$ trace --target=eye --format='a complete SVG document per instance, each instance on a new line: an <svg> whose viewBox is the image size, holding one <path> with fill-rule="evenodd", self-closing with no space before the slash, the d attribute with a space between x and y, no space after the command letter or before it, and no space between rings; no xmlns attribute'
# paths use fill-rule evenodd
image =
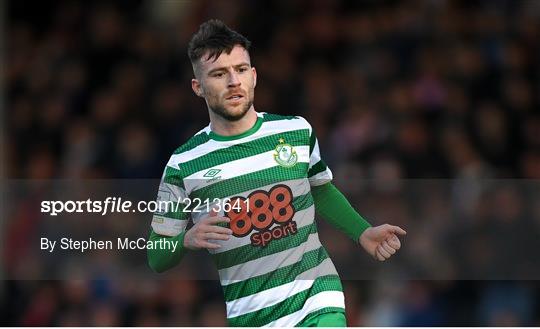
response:
<svg viewBox="0 0 540 329"><path fill-rule="evenodd" d="M243 73L247 71L249 69L246 67L242 67L238 69L239 74L240 73Z"/></svg>
<svg viewBox="0 0 540 329"><path fill-rule="evenodd" d="M224 73L220 72L214 74L211 76L219 78L224 76Z"/></svg>

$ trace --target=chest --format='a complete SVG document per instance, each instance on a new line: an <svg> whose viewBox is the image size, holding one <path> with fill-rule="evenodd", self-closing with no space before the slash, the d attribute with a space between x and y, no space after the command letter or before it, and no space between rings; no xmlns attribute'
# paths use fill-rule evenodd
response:
<svg viewBox="0 0 540 329"><path fill-rule="evenodd" d="M239 144L213 151L199 161L193 163L193 168L187 168L192 173L184 179L184 185L189 196L193 198L208 199L231 197L240 193L290 180L306 178L309 166L309 146L304 135L276 136L247 143Z"/></svg>

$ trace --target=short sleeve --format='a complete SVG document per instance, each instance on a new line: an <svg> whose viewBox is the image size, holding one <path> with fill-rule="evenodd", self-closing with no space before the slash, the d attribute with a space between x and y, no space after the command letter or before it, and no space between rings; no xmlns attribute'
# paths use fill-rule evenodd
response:
<svg viewBox="0 0 540 329"><path fill-rule="evenodd" d="M334 178L330 169L322 159L320 152L319 144L313 129L309 125L310 131L310 158L308 174L308 178L311 186L318 186L323 185L329 182Z"/></svg>
<svg viewBox="0 0 540 329"><path fill-rule="evenodd" d="M176 236L186 230L188 219L187 213L183 212L184 206L184 201L187 197L180 170L169 166L167 166L164 171L162 178L160 182L156 202L156 211L154 212L151 225L154 232L160 235L169 236Z"/></svg>

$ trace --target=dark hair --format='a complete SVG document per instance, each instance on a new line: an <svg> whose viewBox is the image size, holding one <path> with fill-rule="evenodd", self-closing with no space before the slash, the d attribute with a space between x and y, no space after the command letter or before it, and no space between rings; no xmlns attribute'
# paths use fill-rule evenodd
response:
<svg viewBox="0 0 540 329"><path fill-rule="evenodd" d="M207 51L208 53L207 59L212 59L216 60L224 51L229 55L235 45L239 45L248 51L251 44L249 40L239 33L231 29L220 20L212 19L200 25L199 29L193 36L188 45L188 55L192 64L199 60Z"/></svg>

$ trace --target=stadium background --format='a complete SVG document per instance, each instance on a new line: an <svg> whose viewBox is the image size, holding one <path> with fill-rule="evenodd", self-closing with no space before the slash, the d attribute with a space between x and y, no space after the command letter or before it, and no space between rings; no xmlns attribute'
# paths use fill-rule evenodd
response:
<svg viewBox="0 0 540 329"><path fill-rule="evenodd" d="M316 129L324 157L336 174L336 182L357 206L363 200L355 200L355 181L370 179L378 183L406 179L540 179L540 46L540 2L531 1L422 1L402 2L305 0L301 1L38 1L9 1L5 3L3 71L5 101L3 115L3 165L6 178L32 180L66 178L159 178L166 160L174 149L208 122L205 104L192 94L189 83L192 73L186 53L187 42L200 23L209 18L220 18L253 41L252 61L259 75L255 104L258 111L305 116ZM130 325L225 326L224 306L218 284L194 280L117 281L92 278L85 280L2 281L1 320L4 325ZM420 280L350 280L345 282L350 325L540 325L539 284L535 281L457 280L448 281ZM514 234L519 245L520 228L539 235L540 221L533 227L521 227L522 210L494 218L482 211L483 219L458 224L473 236L477 226L495 227L488 246L497 246L497 234ZM430 250L440 237L454 230L455 222L441 221L422 229L425 239L417 250ZM344 242L343 234L327 229L322 236L333 257L339 259L340 253L363 252ZM408 228L414 227L414 216L407 216L407 205L401 204L374 222L387 220ZM510 209L520 208L520 199L510 192L470 207L503 202ZM8 227L12 240L23 239L24 228ZM437 209L437 198L426 199L425 209ZM14 258L3 250L3 260ZM373 199L370 204L388 201Z"/></svg>

